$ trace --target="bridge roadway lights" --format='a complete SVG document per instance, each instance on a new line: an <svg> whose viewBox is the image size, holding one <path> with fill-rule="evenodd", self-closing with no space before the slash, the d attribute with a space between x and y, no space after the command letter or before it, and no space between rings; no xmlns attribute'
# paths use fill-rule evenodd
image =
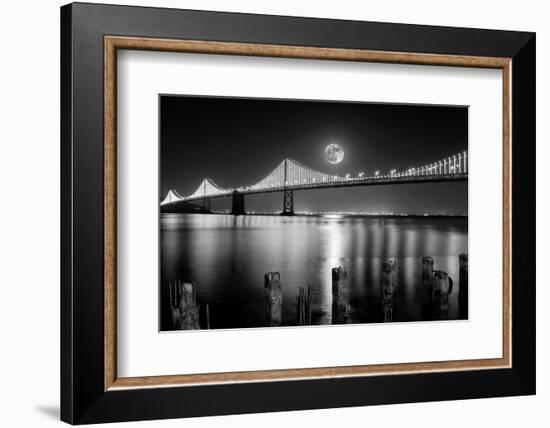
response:
<svg viewBox="0 0 550 428"><path fill-rule="evenodd" d="M283 209L281 213L281 215L286 216L290 216L294 215L293 198L293 191L291 190L284 190L283 197Z"/></svg>
<svg viewBox="0 0 550 428"><path fill-rule="evenodd" d="M237 191L233 191L232 196L232 207L231 214L234 215L244 215L246 214L245 209L244 194L240 193Z"/></svg>

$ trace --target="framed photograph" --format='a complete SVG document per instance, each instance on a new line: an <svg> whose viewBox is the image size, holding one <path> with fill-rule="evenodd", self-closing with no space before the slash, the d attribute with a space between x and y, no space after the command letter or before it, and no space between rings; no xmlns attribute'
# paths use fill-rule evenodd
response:
<svg viewBox="0 0 550 428"><path fill-rule="evenodd" d="M61 7L61 153L62 157L61 414L63 421L75 424L535 394L535 37L533 33L86 4Z"/></svg>

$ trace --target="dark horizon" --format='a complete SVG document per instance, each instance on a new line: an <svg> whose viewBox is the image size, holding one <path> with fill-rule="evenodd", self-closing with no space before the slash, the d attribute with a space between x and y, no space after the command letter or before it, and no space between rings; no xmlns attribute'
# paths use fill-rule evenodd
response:
<svg viewBox="0 0 550 428"><path fill-rule="evenodd" d="M377 169L382 175L392 169L401 170L431 162L467 149L468 143L468 108L464 107L366 103L161 95L160 100L160 199L172 188L182 195L192 194L204 178L209 178L221 186L229 188L252 185L267 175L285 158L291 158L316 170L332 174L356 176L360 171L370 175ZM452 183L405 184L332 189L295 191L295 211L326 212L389 212L397 214L434 214L467 215L468 182ZM246 211L269 212L281 211L281 193L246 196ZM335 142L344 148L345 156L341 164L333 165L324 160L324 147ZM212 210L229 209L231 198L212 199Z"/></svg>

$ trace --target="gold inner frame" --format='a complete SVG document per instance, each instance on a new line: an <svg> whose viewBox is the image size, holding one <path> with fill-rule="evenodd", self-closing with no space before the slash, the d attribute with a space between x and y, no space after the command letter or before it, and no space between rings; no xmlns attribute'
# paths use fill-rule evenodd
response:
<svg viewBox="0 0 550 428"><path fill-rule="evenodd" d="M104 41L104 387L105 391L113 389L225 383L368 376L373 375L509 368L512 360L511 349L512 320L511 315L511 182L512 175L511 154L511 58L409 53L365 50L241 43L105 36ZM501 358L392 364L365 365L313 368L252 371L121 378L117 377L116 264L116 238L117 234L116 201L117 175L116 162L116 127L117 49L251 56L408 64L502 69L503 87L503 302L503 346Z"/></svg>

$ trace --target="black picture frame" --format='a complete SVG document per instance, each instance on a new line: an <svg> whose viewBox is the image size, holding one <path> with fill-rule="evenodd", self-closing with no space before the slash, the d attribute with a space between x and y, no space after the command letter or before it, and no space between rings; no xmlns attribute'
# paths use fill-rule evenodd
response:
<svg viewBox="0 0 550 428"><path fill-rule="evenodd" d="M338 407L535 394L535 126L535 33L258 15L75 3L61 7L61 420L77 424ZM504 57L512 59L512 267L512 367L504 369L455 371L396 375L279 381L104 391L104 152L103 148L104 128L104 35L360 49L435 54Z"/></svg>

